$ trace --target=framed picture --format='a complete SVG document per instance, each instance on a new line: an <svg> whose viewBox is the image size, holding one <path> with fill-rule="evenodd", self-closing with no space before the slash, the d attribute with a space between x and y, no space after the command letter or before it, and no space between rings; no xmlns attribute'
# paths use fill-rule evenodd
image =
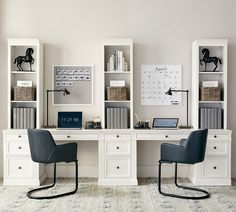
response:
<svg viewBox="0 0 236 212"><path fill-rule="evenodd" d="M52 93L53 97L53 105L62 105L66 106L75 105L93 105L93 66L91 65L54 65L52 68L53 81L52 88L54 90L67 89L70 93L69 95L63 96L62 92L54 92Z"/></svg>

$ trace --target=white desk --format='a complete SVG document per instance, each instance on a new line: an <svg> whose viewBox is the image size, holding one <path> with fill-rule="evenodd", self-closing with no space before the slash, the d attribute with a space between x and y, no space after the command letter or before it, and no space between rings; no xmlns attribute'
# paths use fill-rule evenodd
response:
<svg viewBox="0 0 236 212"><path fill-rule="evenodd" d="M49 129L56 141L79 141L94 140L98 141L98 185L137 185L137 140L151 140L160 142L177 141L188 136L191 130L63 130ZM4 163L4 185L39 185L46 177L43 166L33 162L31 160L26 130L3 130L4 153L3 157ZM231 130L209 130L205 162L192 166L189 177L194 184L201 185L231 185Z"/></svg>

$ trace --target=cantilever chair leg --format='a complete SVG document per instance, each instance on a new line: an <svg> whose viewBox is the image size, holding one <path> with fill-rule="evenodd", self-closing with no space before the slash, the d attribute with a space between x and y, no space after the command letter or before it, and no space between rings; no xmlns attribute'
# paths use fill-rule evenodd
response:
<svg viewBox="0 0 236 212"><path fill-rule="evenodd" d="M181 188L189 190L197 191L206 194L202 196L187 196L179 195L168 193L162 192L161 189L161 166L164 161L159 161L159 172L158 187L159 193L165 196L176 197L174 198L191 199L197 200L200 199L205 199L210 197L209 193L206 191L202 189L190 187L182 186L183 185L178 185L177 180L177 163L175 163L175 185L179 188Z"/></svg>
<svg viewBox="0 0 236 212"><path fill-rule="evenodd" d="M52 188L56 183L56 163L54 163L54 181L52 185L46 186L39 188L31 190L27 193L27 196L32 199L39 199L37 200L44 199L51 199L65 196L70 195L76 193L76 192L78 189L78 161L75 161L75 172L76 174L75 179L76 187L75 185L75 190L74 190L70 192L60 194L51 196L34 196L32 195L34 192L46 189Z"/></svg>

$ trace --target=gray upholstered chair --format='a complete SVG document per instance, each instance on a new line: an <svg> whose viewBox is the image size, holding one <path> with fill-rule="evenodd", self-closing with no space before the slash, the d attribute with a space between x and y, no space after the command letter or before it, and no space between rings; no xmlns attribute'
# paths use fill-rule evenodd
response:
<svg viewBox="0 0 236 212"><path fill-rule="evenodd" d="M54 140L50 132L46 130L34 129L29 129L27 130L28 134L28 138L30 147L31 157L33 161L38 163L49 164L54 163L54 181L52 185L41 187L36 189L30 190L27 194L28 197L34 199L50 199L64 196L73 194L77 191L78 187L78 172L77 149L77 143L69 143L60 145L56 145ZM58 162L64 162L68 163L71 162L75 162L75 170L76 176L75 180L76 184L75 190L74 190L70 192L59 194L51 196L33 196L32 193L40 190L47 189L53 187L56 183L56 163L60 163Z"/></svg>
<svg viewBox="0 0 236 212"><path fill-rule="evenodd" d="M178 185L177 180L177 165L178 163L189 164L194 164L202 162L204 160L205 156L206 145L207 141L208 129L202 129L204 130L199 130L191 132L191 133L188 138L189 139L183 139L181 140L179 145L177 145L166 143L161 144L161 158L159 162L159 176L158 187L160 194L167 196L176 197L176 198L193 199L202 199L207 198L210 196L208 192L204 190L197 188L188 187L180 185ZM201 192L205 194L202 196L186 196L173 194L169 193L165 193L161 191L161 167L162 163L175 163L175 185L179 188L180 188Z"/></svg>

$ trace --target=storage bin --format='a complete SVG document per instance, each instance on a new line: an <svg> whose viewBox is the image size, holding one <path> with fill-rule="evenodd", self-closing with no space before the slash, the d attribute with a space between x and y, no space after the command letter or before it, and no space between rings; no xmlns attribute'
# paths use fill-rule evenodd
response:
<svg viewBox="0 0 236 212"><path fill-rule="evenodd" d="M200 90L200 101L220 101L221 99L221 88L217 87L201 87Z"/></svg>
<svg viewBox="0 0 236 212"><path fill-rule="evenodd" d="M128 100L128 91L127 87L107 87L107 100L112 101L123 101Z"/></svg>
<svg viewBox="0 0 236 212"><path fill-rule="evenodd" d="M14 87L14 101L32 101L36 100L35 95L36 97L36 91L34 87Z"/></svg>

